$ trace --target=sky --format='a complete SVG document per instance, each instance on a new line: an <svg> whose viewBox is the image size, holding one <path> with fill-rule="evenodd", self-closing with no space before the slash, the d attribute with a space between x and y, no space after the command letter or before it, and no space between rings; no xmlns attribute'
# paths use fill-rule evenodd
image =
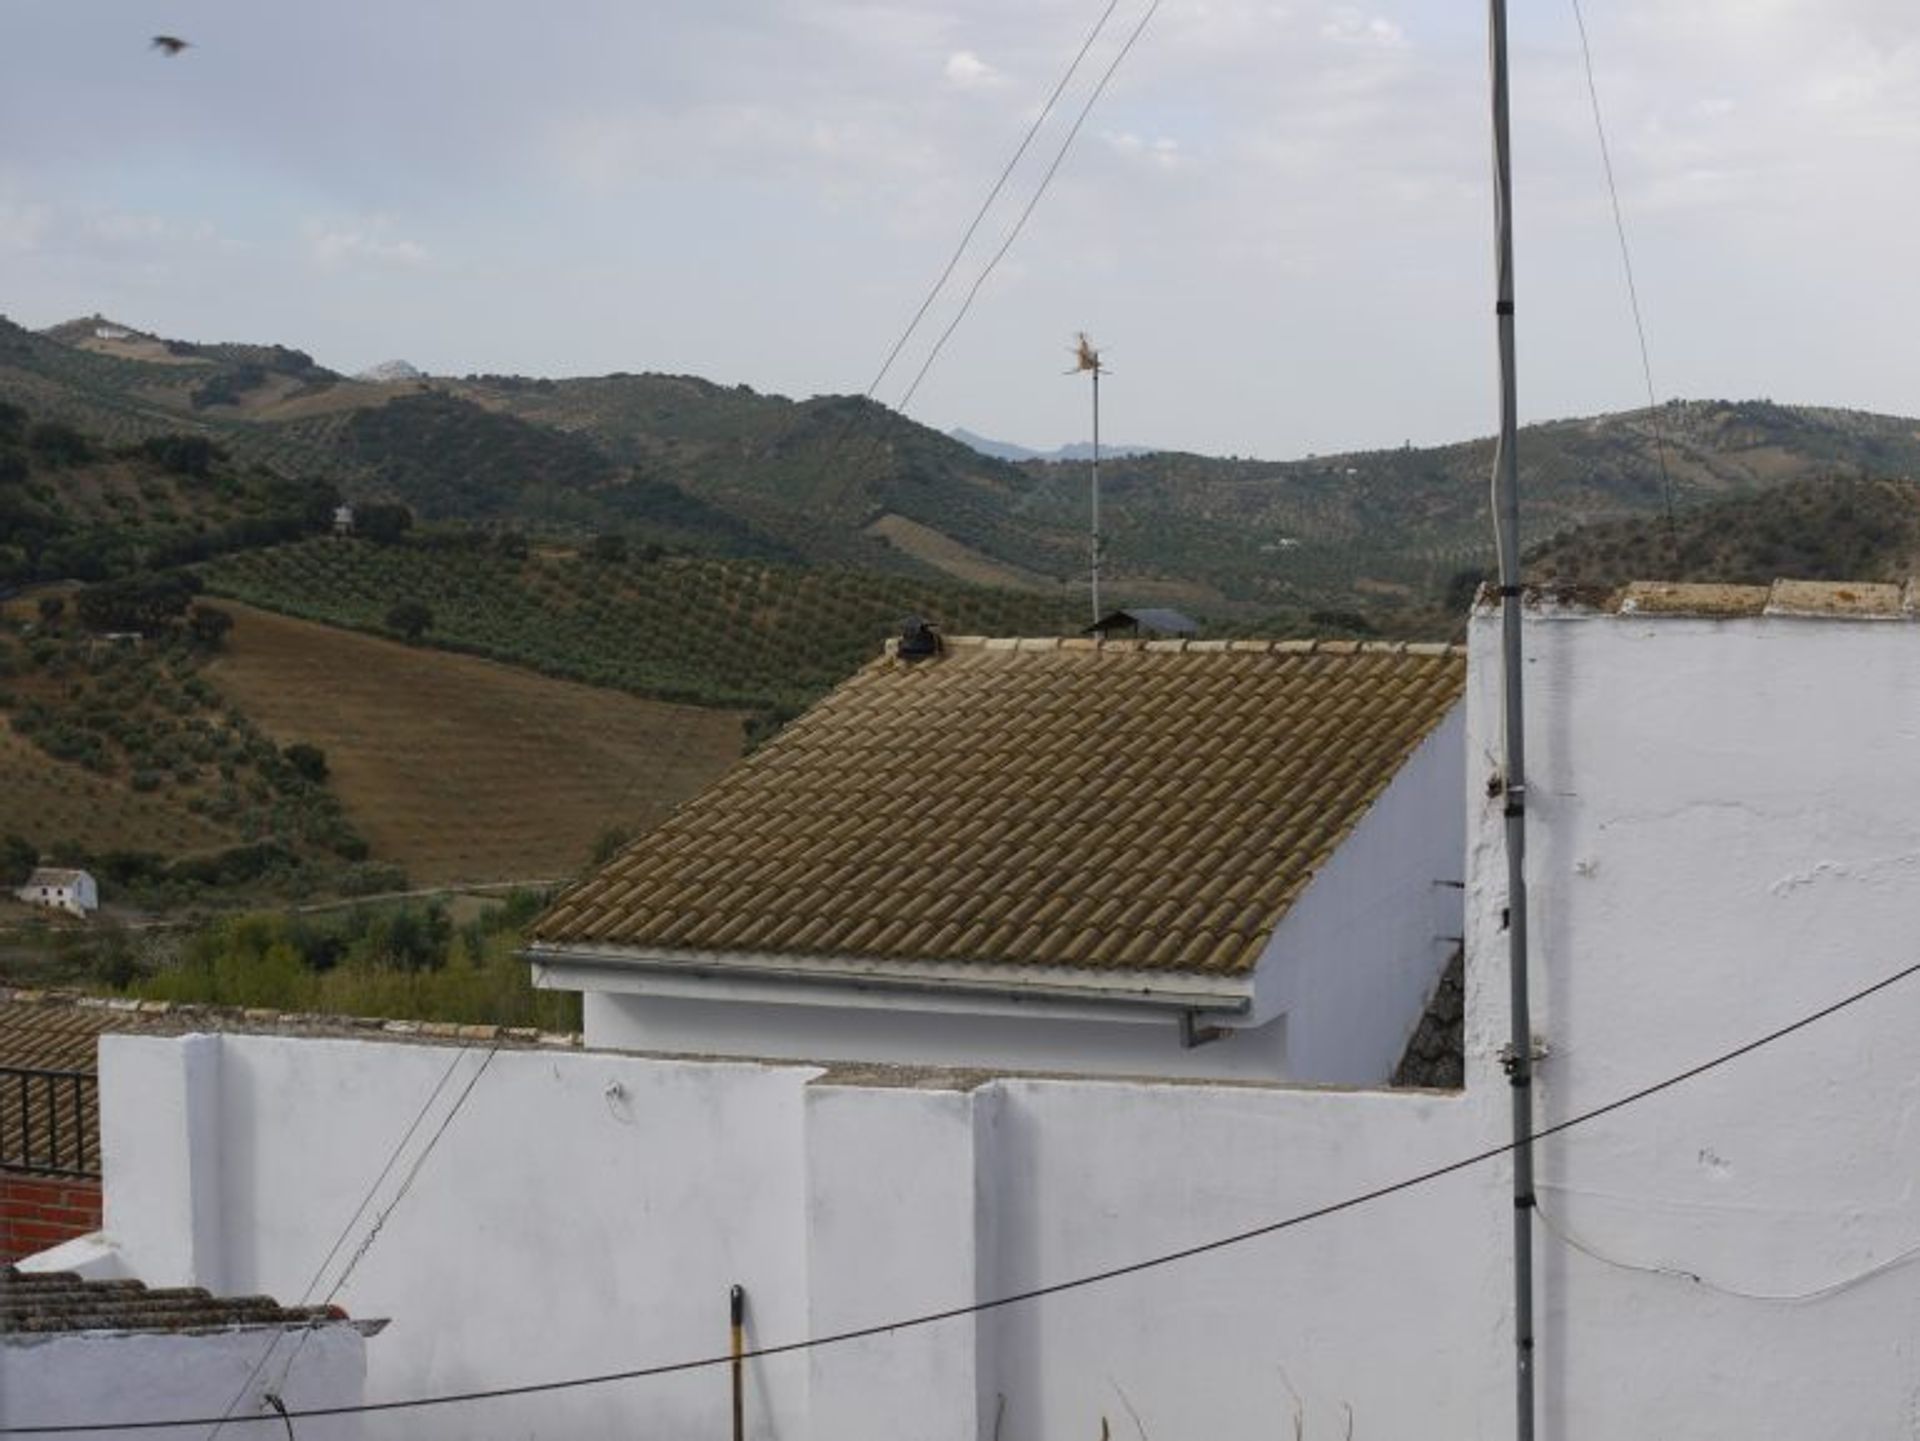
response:
<svg viewBox="0 0 1920 1441"><path fill-rule="evenodd" d="M646 0L331 0L11 0L0 70L0 313L35 327L94 312L173 338L283 342L345 372L399 357L437 374L683 372L797 397L865 390L1108 0ZM1485 12L1472 1L1162 0L1086 120L1026 226L911 399L912 418L1045 448L1086 437L1086 385L1065 376L1076 331L1102 347L1105 439L1268 458L1481 436L1495 426ZM1756 398L1920 414L1920 8L1905 0L1583 0L1658 395ZM1514 5L1513 112L1521 408L1529 421L1635 407L1646 393L1570 1ZM896 405L1151 0L1115 0L1081 67L876 398ZM156 31L192 42L177 58L148 47Z"/></svg>

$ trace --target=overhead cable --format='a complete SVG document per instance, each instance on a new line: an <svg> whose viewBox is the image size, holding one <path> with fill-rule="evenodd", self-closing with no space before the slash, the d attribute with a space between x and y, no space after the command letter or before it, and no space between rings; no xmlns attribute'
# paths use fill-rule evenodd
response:
<svg viewBox="0 0 1920 1441"><path fill-rule="evenodd" d="M1589 39L1580 0L1570 0L1579 36L1586 82L1608 191L1632 318L1636 332L1647 398L1649 419L1653 427L1669 544L1676 546L1673 494L1665 442L1631 256L1595 77Z"/></svg>
<svg viewBox="0 0 1920 1441"><path fill-rule="evenodd" d="M989 210L1002 191L1118 4L1118 0L1109 0L1104 9L979 207L938 277L923 299L907 326L896 340L865 392L866 397L871 399L902 350L951 276Z"/></svg>
<svg viewBox="0 0 1920 1441"><path fill-rule="evenodd" d="M941 334L895 408L904 412L949 339L964 319L984 283L1010 249L1050 185L1090 112L1160 6L1161 0L1152 0L1088 96L1045 173L1006 237L969 288L957 312Z"/></svg>
<svg viewBox="0 0 1920 1441"><path fill-rule="evenodd" d="M1158 1255L986 1300L745 1351L739 1360L765 1359L871 1338L1007 1308L1095 1286L1214 1253L1359 1208L1506 1156L1516 1148L1508 1141L1386 1184L1277 1220ZM1750 1041L1603 1104L1534 1130L1531 1143L1566 1133L1682 1085L1772 1045L1920 974L1919 961ZM294 1419L404 1411L536 1395L732 1366L736 1358L730 1351L717 1355L572 1378L340 1406L303 1408L285 1413ZM210 1424L216 1418L175 1419L0 1427L0 1436L127 1432ZM264 1415L233 1419L232 1425L275 1419Z"/></svg>

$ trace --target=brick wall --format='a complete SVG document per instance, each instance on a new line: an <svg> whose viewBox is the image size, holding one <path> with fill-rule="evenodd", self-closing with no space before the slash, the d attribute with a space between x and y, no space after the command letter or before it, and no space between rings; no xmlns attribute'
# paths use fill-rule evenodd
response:
<svg viewBox="0 0 1920 1441"><path fill-rule="evenodd" d="M98 1180L33 1176L0 1171L0 1263L12 1261L101 1228L102 1214L101 1186Z"/></svg>

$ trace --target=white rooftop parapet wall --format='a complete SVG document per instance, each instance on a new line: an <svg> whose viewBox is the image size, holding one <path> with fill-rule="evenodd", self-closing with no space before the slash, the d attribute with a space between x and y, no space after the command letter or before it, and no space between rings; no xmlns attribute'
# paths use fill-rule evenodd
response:
<svg viewBox="0 0 1920 1441"><path fill-rule="evenodd" d="M1751 614L1718 619L1537 610L1524 625L1534 1023L1549 1052L1538 1072L1539 1122L1556 1123L1755 1038L1920 959L1920 626L1908 621ZM1872 1274L1919 1246L1920 1078L1911 1038L1920 1030L1920 982L1910 983L1676 1090L1540 1146L1540 1390L1545 1434L1579 1438L1674 1434L1737 1437L1908 1435L1920 1405L1920 1269ZM1473 623L1469 699L1469 1085L1494 1092L1507 1030L1502 802L1486 795L1500 758L1498 616L1482 613Z"/></svg>
<svg viewBox="0 0 1920 1441"><path fill-rule="evenodd" d="M725 1354L728 1287L745 1286L749 1346L776 1345L1025 1291L1315 1207L1481 1145L1498 1120L1464 1097L852 1070L665 1059L578 1051L501 1051L397 1205L391 1197L486 1052L424 1045L230 1035L217 1037L220 1144L188 1186L156 1148L110 1144L169 1114L188 1042L117 1035L102 1040L107 1189L141 1228L125 1259L136 1276L208 1204L225 1216L218 1255L197 1254L237 1291L264 1291L292 1304L344 1229L348 1233L320 1294L383 1211L378 1235L336 1299L354 1315L392 1318L367 1355L370 1401L564 1379ZM1136 1410L1149 1433L1266 1441L1288 1429L1295 1386L1315 1436L1340 1425L1344 1404L1375 1434L1485 1435L1502 1414L1500 1242L1510 1212L1492 1174L1465 1176L1394 1204L1085 1290L747 1364L747 1429L758 1438L963 1441L1097 1434ZM508 1400L365 1417L364 1435L379 1438L725 1436L730 1398L725 1367ZM354 1211L449 1068L417 1134L356 1224ZM1380 1366L1421 1382L1379 1385Z"/></svg>

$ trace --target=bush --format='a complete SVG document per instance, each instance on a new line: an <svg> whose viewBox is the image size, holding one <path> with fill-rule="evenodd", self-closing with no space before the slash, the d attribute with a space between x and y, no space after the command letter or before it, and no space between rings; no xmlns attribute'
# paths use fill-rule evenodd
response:
<svg viewBox="0 0 1920 1441"><path fill-rule="evenodd" d="M43 463L55 466L68 466L84 464L93 459L97 453L88 438L72 426L56 421L42 421L31 426L26 433L27 448Z"/></svg>
<svg viewBox="0 0 1920 1441"><path fill-rule="evenodd" d="M212 606L196 605L191 613L189 628L194 640L207 650L214 651L221 649L234 623L231 613Z"/></svg>
<svg viewBox="0 0 1920 1441"><path fill-rule="evenodd" d="M387 628L399 634L409 642L416 642L434 623L433 611L421 601L402 601L390 607L386 614L385 621Z"/></svg>
<svg viewBox="0 0 1920 1441"><path fill-rule="evenodd" d="M286 747L282 753L285 760L297 774L312 785L323 785L328 778L329 770L325 753L320 747L304 742L296 742Z"/></svg>
<svg viewBox="0 0 1920 1441"><path fill-rule="evenodd" d="M198 478L206 478L215 459L224 458L224 452L207 437L200 435L172 433L149 438L142 443L141 452L168 471Z"/></svg>

